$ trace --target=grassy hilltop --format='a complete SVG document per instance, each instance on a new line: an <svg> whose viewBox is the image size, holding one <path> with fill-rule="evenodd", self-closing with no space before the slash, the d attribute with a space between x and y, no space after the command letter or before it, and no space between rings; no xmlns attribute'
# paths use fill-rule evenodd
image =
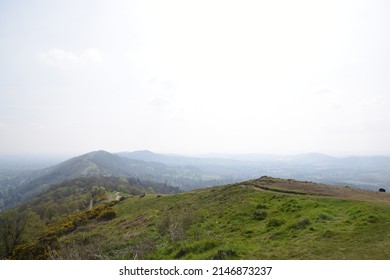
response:
<svg viewBox="0 0 390 280"><path fill-rule="evenodd" d="M241 183L204 189L183 193L163 195L158 194L134 195L119 201L112 201L114 196L108 192L106 204L101 204L92 209L67 216L48 225L44 234L38 239L16 249L13 258L96 259L390 259L390 194L380 193L299 181L262 177L262 178Z"/></svg>

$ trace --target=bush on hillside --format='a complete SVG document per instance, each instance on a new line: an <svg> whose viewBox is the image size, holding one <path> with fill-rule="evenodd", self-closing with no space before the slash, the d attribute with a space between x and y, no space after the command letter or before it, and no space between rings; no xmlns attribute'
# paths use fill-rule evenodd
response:
<svg viewBox="0 0 390 280"><path fill-rule="evenodd" d="M267 224L267 227L270 228L279 227L283 225L284 223L285 225L285 221L283 220L273 218L269 220Z"/></svg>
<svg viewBox="0 0 390 280"><path fill-rule="evenodd" d="M305 218L296 223L291 226L291 228L296 229L304 229L311 224L310 220L307 218Z"/></svg>
<svg viewBox="0 0 390 280"><path fill-rule="evenodd" d="M254 211L253 214L253 219L258 220L258 221L266 219L266 218L268 215L269 214L265 211Z"/></svg>
<svg viewBox="0 0 390 280"><path fill-rule="evenodd" d="M106 208L101 212L97 218L98 221L106 221L114 219L116 217L116 213L114 209L110 208Z"/></svg>

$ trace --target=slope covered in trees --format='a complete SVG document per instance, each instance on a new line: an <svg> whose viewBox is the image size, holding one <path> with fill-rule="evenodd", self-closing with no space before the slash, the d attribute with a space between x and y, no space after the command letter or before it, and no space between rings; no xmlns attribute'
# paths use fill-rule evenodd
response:
<svg viewBox="0 0 390 280"><path fill-rule="evenodd" d="M150 193L174 193L179 191L179 189L165 184L151 181L142 181L137 178L95 177L73 179L54 185L34 198L25 203L4 212L0 213L0 258L9 257L17 246L24 244L40 235L42 235L48 225L55 223L67 216L87 211L91 211L96 208L133 196L140 196Z"/></svg>

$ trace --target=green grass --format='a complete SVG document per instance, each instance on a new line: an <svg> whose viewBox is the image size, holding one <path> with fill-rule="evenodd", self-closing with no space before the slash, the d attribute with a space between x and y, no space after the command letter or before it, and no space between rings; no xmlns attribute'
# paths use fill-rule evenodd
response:
<svg viewBox="0 0 390 280"><path fill-rule="evenodd" d="M94 221L60 238L61 247L58 258L74 258L78 255L85 259L265 259L390 259L390 204L386 203L303 196L259 191L239 185L228 185L179 194L158 196L149 194L142 198L138 196L131 197L119 203L113 207L116 212L116 219L104 222Z"/></svg>

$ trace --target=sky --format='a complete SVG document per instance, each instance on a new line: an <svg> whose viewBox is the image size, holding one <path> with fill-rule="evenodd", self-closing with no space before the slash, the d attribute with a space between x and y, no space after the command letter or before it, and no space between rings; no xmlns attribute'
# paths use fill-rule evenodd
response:
<svg viewBox="0 0 390 280"><path fill-rule="evenodd" d="M337 155L390 155L390 2L374 0L362 1L290 1L230 0L164 1L86 1L0 0L0 154L75 155L101 149L113 152L149 149L156 152L184 154L235 153L293 154L315 152Z"/></svg>

